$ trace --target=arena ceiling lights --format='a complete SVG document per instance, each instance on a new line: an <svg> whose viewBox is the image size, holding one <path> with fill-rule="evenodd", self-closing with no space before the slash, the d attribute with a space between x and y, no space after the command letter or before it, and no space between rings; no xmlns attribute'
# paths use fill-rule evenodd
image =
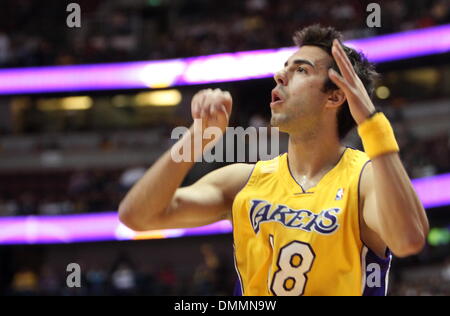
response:
<svg viewBox="0 0 450 316"><path fill-rule="evenodd" d="M284 63L297 48L282 48L277 49L221 54L208 56L171 60L134 62L107 64L10 69L0 70L0 95L89 91L140 89L150 88L155 89L186 85L192 85L254 79L271 77L275 71L281 69ZM379 63L450 52L450 25L442 26L399 33L376 37L349 41L346 44L366 53L372 62Z"/></svg>

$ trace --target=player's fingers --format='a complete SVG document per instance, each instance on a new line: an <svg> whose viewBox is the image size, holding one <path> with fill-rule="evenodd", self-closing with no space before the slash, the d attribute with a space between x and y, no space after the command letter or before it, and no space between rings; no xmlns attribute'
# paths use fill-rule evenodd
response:
<svg viewBox="0 0 450 316"><path fill-rule="evenodd" d="M226 91L224 94L224 99L225 97L224 103L223 103L226 109L228 115L232 112L233 100L231 95L230 92Z"/></svg>
<svg viewBox="0 0 450 316"><path fill-rule="evenodd" d="M216 104L221 104L225 106L226 111L230 114L232 110L232 98L230 93L229 92L225 92L221 91L220 92L217 96L216 100Z"/></svg>
<svg viewBox="0 0 450 316"><path fill-rule="evenodd" d="M213 103L209 105L208 108L208 112L209 118L214 118L214 117L216 113L216 105Z"/></svg>
<svg viewBox="0 0 450 316"><path fill-rule="evenodd" d="M192 115L193 119L199 119L200 117L200 112L198 108L198 104L197 106L196 104L192 110Z"/></svg>
<svg viewBox="0 0 450 316"><path fill-rule="evenodd" d="M223 104L219 106L219 110L224 114L227 122L229 121L229 113L224 105Z"/></svg>
<svg viewBox="0 0 450 316"><path fill-rule="evenodd" d="M191 107L192 109L192 115L194 119L199 119L201 114L201 101L202 95L201 93L197 93L193 98Z"/></svg>
<svg viewBox="0 0 450 316"><path fill-rule="evenodd" d="M349 68L350 72L356 76L356 72L353 67L353 66L342 45L338 40L334 40L334 45L335 45L342 56L342 58L344 62L347 66Z"/></svg>
<svg viewBox="0 0 450 316"><path fill-rule="evenodd" d="M329 69L329 76L332 81L341 89L346 93L350 91L350 87L347 81L333 69Z"/></svg>
<svg viewBox="0 0 450 316"><path fill-rule="evenodd" d="M342 55L335 46L334 48L333 46L332 51L333 55L340 71L343 77L347 80L351 82L352 80L352 74L345 63L344 63Z"/></svg>
<svg viewBox="0 0 450 316"><path fill-rule="evenodd" d="M205 92L202 96L200 100L201 116L202 118L206 118L209 113L208 104L209 100L208 93L206 90Z"/></svg>
<svg viewBox="0 0 450 316"><path fill-rule="evenodd" d="M200 117L202 109L202 103L205 96L204 92L202 91L198 93L197 93L195 97L194 96L193 105L193 109L197 114L198 117Z"/></svg>
<svg viewBox="0 0 450 316"><path fill-rule="evenodd" d="M206 119L206 106L202 103L200 107L200 118L204 119L205 117Z"/></svg>
<svg viewBox="0 0 450 316"><path fill-rule="evenodd" d="M214 104L212 104L210 108L210 114L213 118L215 116L217 112L216 109L216 105Z"/></svg>
<svg viewBox="0 0 450 316"><path fill-rule="evenodd" d="M348 58L340 45L337 41L335 41L332 49L332 53L341 72L344 78L348 81L352 83L354 82L354 76L356 75L352 66Z"/></svg>

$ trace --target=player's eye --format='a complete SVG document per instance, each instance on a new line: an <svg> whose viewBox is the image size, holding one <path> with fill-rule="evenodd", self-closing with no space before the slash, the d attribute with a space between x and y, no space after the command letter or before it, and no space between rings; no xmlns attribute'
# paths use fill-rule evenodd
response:
<svg viewBox="0 0 450 316"><path fill-rule="evenodd" d="M297 68L297 72L304 73L308 74L306 73L308 73L306 69L305 68L300 66L300 67Z"/></svg>

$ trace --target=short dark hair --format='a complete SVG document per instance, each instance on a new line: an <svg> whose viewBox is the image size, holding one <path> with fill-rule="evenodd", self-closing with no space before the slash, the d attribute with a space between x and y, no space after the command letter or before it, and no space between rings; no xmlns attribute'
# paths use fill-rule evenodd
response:
<svg viewBox="0 0 450 316"><path fill-rule="evenodd" d="M294 42L298 47L305 46L315 46L321 48L333 58L333 63L329 66L340 74L340 70L332 56L332 49L333 41L336 39L342 43L342 33L331 27L322 27L319 23L299 30L295 33L293 38ZM354 49L343 45L344 50L351 62L357 74L363 83L371 98L374 91L375 83L378 77L374 64L370 63L366 57L362 52L358 52ZM337 121L339 137L342 140L356 125L349 108L348 102L345 102L342 106L337 115ZM324 84L324 92L326 92L339 89L328 76Z"/></svg>

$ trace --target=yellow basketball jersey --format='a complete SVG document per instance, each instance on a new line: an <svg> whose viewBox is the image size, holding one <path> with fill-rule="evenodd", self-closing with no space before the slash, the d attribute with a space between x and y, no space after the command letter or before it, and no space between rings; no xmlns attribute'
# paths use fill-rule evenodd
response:
<svg viewBox="0 0 450 316"><path fill-rule="evenodd" d="M368 253L360 237L359 212L359 183L361 171L370 158L364 153L353 149L347 148L336 166L321 179L317 186L305 192L291 175L286 154L269 161L261 161L257 163L246 186L236 196L232 210L236 269L239 275L243 295L257 296L264 295L364 295L367 262L365 257Z"/></svg>

